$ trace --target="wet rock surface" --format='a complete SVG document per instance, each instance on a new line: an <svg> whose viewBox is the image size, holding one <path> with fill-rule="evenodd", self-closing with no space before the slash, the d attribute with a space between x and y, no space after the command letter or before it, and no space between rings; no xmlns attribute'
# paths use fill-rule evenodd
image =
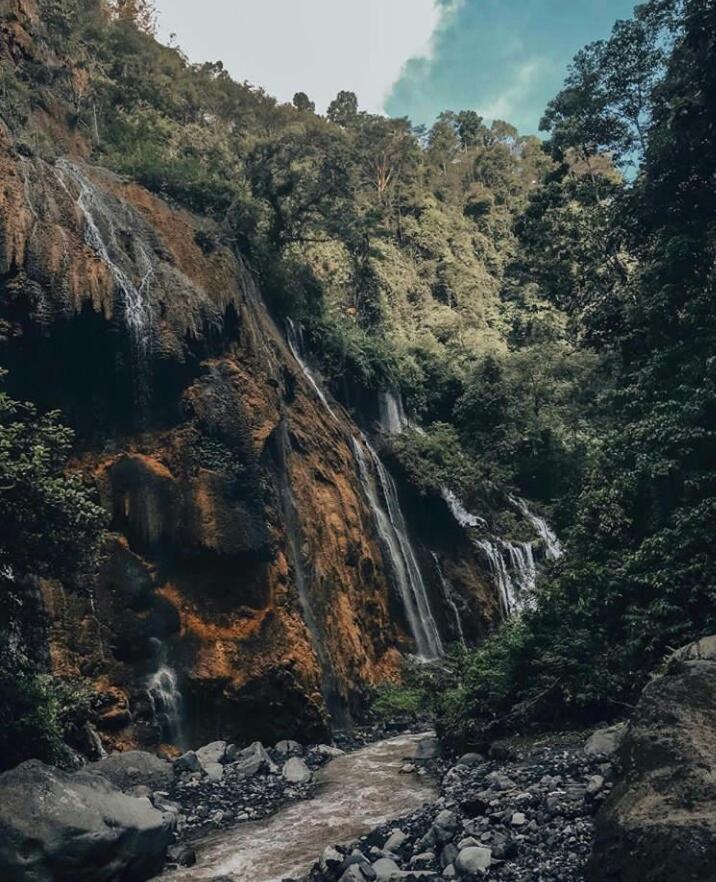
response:
<svg viewBox="0 0 716 882"><path fill-rule="evenodd" d="M660 676L653 678L643 692L615 757L616 783L612 794L597 818L594 854L588 868L587 878L592 882L711 882L716 879L716 785L714 775L714 758L716 754L716 637L706 637L674 653Z"/></svg>
<svg viewBox="0 0 716 882"><path fill-rule="evenodd" d="M149 878L162 870L173 824L172 816L160 810L145 796L123 793L102 775L87 771L68 773L46 765L37 760L31 760L0 776L0 879L9 882L116 882L123 879L138 882Z"/></svg>
<svg viewBox="0 0 716 882"><path fill-rule="evenodd" d="M607 754L584 751L584 738L574 737L562 743L502 747L491 751L495 759L472 754L451 762L435 758L413 760L414 771L405 774L436 774L441 776L440 797L436 802L392 823L379 827L349 846L326 843L328 848L309 876L311 882L387 882L391 880L437 880L493 878L513 882L582 882L593 839L593 816L610 791L612 771ZM432 753L432 744L419 745L417 755Z"/></svg>

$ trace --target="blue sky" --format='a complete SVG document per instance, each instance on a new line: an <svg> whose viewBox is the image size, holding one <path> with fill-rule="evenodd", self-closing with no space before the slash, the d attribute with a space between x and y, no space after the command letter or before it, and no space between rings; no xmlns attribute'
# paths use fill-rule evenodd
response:
<svg viewBox="0 0 716 882"><path fill-rule="evenodd" d="M568 63L577 51L588 42L607 36L615 20L631 16L635 0L463 0L457 3L444 0L442 18L434 32L428 53L409 60L385 101L385 110L391 115L407 115L416 122L430 123L442 109L474 109L489 119L500 118L511 122L524 132L536 132L543 109L561 86Z"/></svg>
<svg viewBox="0 0 716 882"><path fill-rule="evenodd" d="M560 88L569 59L586 43L607 35L616 19L630 16L634 0L260 0L202 0L199 16L195 0L158 0L160 35L166 42L172 33L193 62L222 59L234 78L262 86L281 101L289 101L297 90L307 91L321 113L340 89L356 91L362 109L410 117L416 122L430 123L442 110L476 109L488 118L503 117L525 132L535 131L546 103Z"/></svg>

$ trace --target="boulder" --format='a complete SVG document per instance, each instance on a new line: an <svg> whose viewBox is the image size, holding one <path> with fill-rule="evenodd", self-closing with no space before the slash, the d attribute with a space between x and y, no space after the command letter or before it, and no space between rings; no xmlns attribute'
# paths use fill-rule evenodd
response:
<svg viewBox="0 0 716 882"><path fill-rule="evenodd" d="M246 778L252 777L260 772L275 772L278 770L276 765L271 758L260 742L256 741L246 748L236 753L232 765L233 769L239 777Z"/></svg>
<svg viewBox="0 0 716 882"><path fill-rule="evenodd" d="M154 790L168 790L171 786L174 776L172 763L145 751L128 751L121 753L114 753L101 760L87 765L84 769L89 772L100 774L115 786L124 791L141 784L150 787Z"/></svg>
<svg viewBox="0 0 716 882"><path fill-rule="evenodd" d="M716 636L689 645L672 655L661 676L654 678L643 691L616 756L615 786L596 819L595 841L587 877L594 882L716 882L716 778L713 771L716 754Z"/></svg>
<svg viewBox="0 0 716 882"><path fill-rule="evenodd" d="M400 868L396 862L389 858L380 858L371 865L376 875L377 882L388 882L391 878L400 873Z"/></svg>
<svg viewBox="0 0 716 882"><path fill-rule="evenodd" d="M457 762L458 765L473 766L481 763L485 761L483 756L478 753L468 753L461 755Z"/></svg>
<svg viewBox="0 0 716 882"><path fill-rule="evenodd" d="M409 840L408 835L399 829L394 829L389 836L384 845L384 850L389 852L398 853Z"/></svg>
<svg viewBox="0 0 716 882"><path fill-rule="evenodd" d="M173 768L176 774L193 773L201 773L203 769L195 751L191 750L186 752L174 760L173 764Z"/></svg>
<svg viewBox="0 0 716 882"><path fill-rule="evenodd" d="M276 752L279 756L287 758L294 756L302 756L304 753L304 749L302 745L296 741L290 740L282 740L277 743L275 747Z"/></svg>
<svg viewBox="0 0 716 882"><path fill-rule="evenodd" d="M417 743L415 753L415 759L420 760L425 760L439 757L441 752L441 746L437 737L430 736L422 739Z"/></svg>
<svg viewBox="0 0 716 882"><path fill-rule="evenodd" d="M459 875L469 875L483 872L490 867L492 860L492 852L490 848L484 847L471 846L461 850L458 855L455 862L455 867Z"/></svg>
<svg viewBox="0 0 716 882"><path fill-rule="evenodd" d="M204 765L204 770L209 781L219 782L223 777L224 771L224 767L221 763L215 762L209 762Z"/></svg>
<svg viewBox="0 0 716 882"><path fill-rule="evenodd" d="M319 860L319 868L324 875L336 875L343 863L344 857L334 846L327 846L324 849Z"/></svg>
<svg viewBox="0 0 716 882"><path fill-rule="evenodd" d="M70 774L45 765L37 760L31 760L0 776L0 879L16 882L117 882L122 879L141 882L162 871L171 837L170 826L160 812L154 809L148 799L128 796L102 776L84 771Z"/></svg>
<svg viewBox="0 0 716 882"><path fill-rule="evenodd" d="M196 756L202 768L206 771L208 765L224 762L227 746L227 741L214 741L200 748L196 752Z"/></svg>
<svg viewBox="0 0 716 882"><path fill-rule="evenodd" d="M185 844L177 844L169 848L167 854L167 860L182 867L193 867L196 863L196 854L193 848Z"/></svg>
<svg viewBox="0 0 716 882"><path fill-rule="evenodd" d="M603 756L608 757L612 755L617 751L626 732L626 723L619 723L613 726L595 731L586 742L584 749L587 754L591 756Z"/></svg>
<svg viewBox="0 0 716 882"><path fill-rule="evenodd" d="M332 759L345 754L345 751L337 747L330 745L322 744L315 747L314 751L317 755L328 759Z"/></svg>
<svg viewBox="0 0 716 882"><path fill-rule="evenodd" d="M287 761L283 767L282 772L283 777L290 783L298 784L310 781L312 777L312 773L303 760L297 757L292 757Z"/></svg>

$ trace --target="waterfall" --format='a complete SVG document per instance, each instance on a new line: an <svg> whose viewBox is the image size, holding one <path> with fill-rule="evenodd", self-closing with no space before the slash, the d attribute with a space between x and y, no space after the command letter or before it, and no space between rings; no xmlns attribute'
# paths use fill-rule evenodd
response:
<svg viewBox="0 0 716 882"><path fill-rule="evenodd" d="M486 521L482 518L469 512L455 494L448 487L444 486L441 489L441 494L452 514L455 519L461 527L487 527Z"/></svg>
<svg viewBox="0 0 716 882"><path fill-rule="evenodd" d="M121 261L134 267L135 261L127 255L120 241L115 221L115 211L108 201L107 195L94 185L77 165L66 159L62 158L57 161L58 179L65 190L76 203L84 219L84 235L86 244L93 250L108 268L117 290L121 295L127 326L138 355L145 356L150 349L152 330L152 317L147 292L154 274L154 263L142 245L138 243L139 258L137 262L142 264L142 277L138 284L133 281L128 272L119 265ZM68 188L68 181L76 188L78 194L75 198Z"/></svg>
<svg viewBox="0 0 716 882"><path fill-rule="evenodd" d="M409 627L416 645L418 655L424 659L434 659L443 654L443 648L437 625L431 610L427 592L419 565L409 537L394 481L385 468L378 455L364 436L361 442L352 437L352 443L364 494L372 511L383 549L404 607Z"/></svg>
<svg viewBox="0 0 716 882"><path fill-rule="evenodd" d="M552 561L559 559L563 554L560 542L556 535L544 519L534 514L530 509L526 501L520 498L509 497L512 504L529 520L543 544L546 559Z"/></svg>
<svg viewBox="0 0 716 882"><path fill-rule="evenodd" d="M379 422L382 429L386 434L400 434L408 424L401 395L388 390L380 391L378 398L379 412Z"/></svg>
<svg viewBox="0 0 716 882"><path fill-rule="evenodd" d="M501 609L505 618L512 616L519 608L516 599L514 587L501 551L495 542L485 539L474 539L474 545L483 551L488 562L489 568L498 591Z"/></svg>
<svg viewBox="0 0 716 882"><path fill-rule="evenodd" d="M319 399L334 421L339 420L331 407L323 390L318 380L305 361L304 356L305 349L303 339L303 330L301 326L296 327L295 323L290 318L286 318L286 337L289 348L294 358L299 365L303 374L313 389Z"/></svg>
<svg viewBox="0 0 716 882"><path fill-rule="evenodd" d="M167 663L165 647L158 639L154 638L155 643L160 645L157 670L149 676L146 686L152 700L155 716L161 727L161 735L163 740L181 747L184 741L183 730L183 699L179 689L177 675L173 668Z"/></svg>
<svg viewBox="0 0 716 882"><path fill-rule="evenodd" d="M460 642L463 648L467 648L461 616L455 597L455 593L453 587L444 575L437 553L431 552L444 596L446 602L451 609L453 613Z"/></svg>
<svg viewBox="0 0 716 882"><path fill-rule="evenodd" d="M340 693L330 656L327 651L314 609L310 593L310 580L306 569L302 548L303 542L299 520L290 480L289 467L291 447L287 423L283 420L279 426L280 462L280 482L279 491L286 532L288 554L293 567L294 581L300 604L303 619L309 632L321 671L321 689L325 705L334 726L339 729L350 729L350 716L344 700Z"/></svg>

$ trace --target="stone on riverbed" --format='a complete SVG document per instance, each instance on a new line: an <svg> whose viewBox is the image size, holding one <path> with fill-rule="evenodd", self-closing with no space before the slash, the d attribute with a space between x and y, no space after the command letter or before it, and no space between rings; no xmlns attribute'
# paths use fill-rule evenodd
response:
<svg viewBox="0 0 716 882"><path fill-rule="evenodd" d="M128 751L121 753L114 753L99 761L91 763L85 766L85 771L99 774L121 790L125 791L139 784L151 787L154 790L167 790L171 786L174 776L172 764L166 760L144 751Z"/></svg>
<svg viewBox="0 0 716 882"><path fill-rule="evenodd" d="M119 879L142 882L161 871L171 836L170 824L145 798L134 798L123 793L103 776L83 771L72 774L47 766L36 760L31 760L0 776L0 879L30 882L56 882L61 879L76 882L114 882Z"/></svg>
<svg viewBox="0 0 716 882"><path fill-rule="evenodd" d="M282 740L277 743L275 747L276 752L279 756L288 758L294 756L302 756L304 753L304 749L302 745L296 741L292 740Z"/></svg>
<svg viewBox="0 0 716 882"><path fill-rule="evenodd" d="M440 743L437 737L428 737L420 740L416 746L415 759L420 760L433 759L439 757L441 753L441 748Z"/></svg>
<svg viewBox="0 0 716 882"><path fill-rule="evenodd" d="M188 773L201 773L203 769L195 751L189 750L174 760L173 766L175 773L179 774Z"/></svg>
<svg viewBox="0 0 716 882"><path fill-rule="evenodd" d="M292 757L287 761L283 767L282 772L283 777L290 783L299 784L309 782L312 777L312 773L303 760L297 757Z"/></svg>
<svg viewBox="0 0 716 882"><path fill-rule="evenodd" d="M492 860L492 853L491 848L471 846L460 851L455 862L455 868L460 875L469 875L484 871L490 867Z"/></svg>
<svg viewBox="0 0 716 882"><path fill-rule="evenodd" d="M277 772L277 767L261 743L257 741L235 754L232 764L232 768L239 777L246 778L252 777L262 771L273 772Z"/></svg>
<svg viewBox="0 0 716 882"><path fill-rule="evenodd" d="M400 868L394 860L385 857L379 859L372 864L372 867L376 874L376 878L377 882L389 882L390 879L400 873Z"/></svg>
<svg viewBox="0 0 716 882"><path fill-rule="evenodd" d="M199 748L196 752L196 756L205 772L208 765L220 763L224 762L227 746L227 741L216 741Z"/></svg>
<svg viewBox="0 0 716 882"><path fill-rule="evenodd" d="M613 726L595 731L586 742L584 749L587 754L591 756L610 756L617 751L626 733L626 723L619 723Z"/></svg>
<svg viewBox="0 0 716 882"><path fill-rule="evenodd" d="M408 835L399 829L394 829L384 844L384 850L395 853L399 852L401 849L409 839Z"/></svg>

